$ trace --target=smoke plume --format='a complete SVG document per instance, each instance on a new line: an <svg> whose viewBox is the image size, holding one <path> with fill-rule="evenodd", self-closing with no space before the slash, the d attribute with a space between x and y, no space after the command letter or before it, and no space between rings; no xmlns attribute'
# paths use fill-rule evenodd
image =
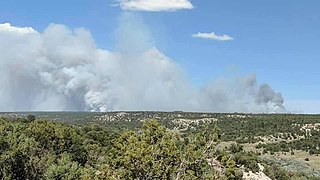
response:
<svg viewBox="0 0 320 180"><path fill-rule="evenodd" d="M49 25L42 33L28 27L16 27L7 23L0 25L0 107L1 111L57 110L96 111L123 110L157 110L170 111L175 110L194 111L229 112L286 112L281 94L275 92L268 84L258 85L254 74L232 80L221 79L212 81L204 87L199 89L194 89L185 75L177 64L157 49L154 44L142 21L134 19L130 16L125 15L119 19L119 26L116 33L118 50L114 52L97 48L91 34L83 28L70 29L63 25L55 24Z"/></svg>

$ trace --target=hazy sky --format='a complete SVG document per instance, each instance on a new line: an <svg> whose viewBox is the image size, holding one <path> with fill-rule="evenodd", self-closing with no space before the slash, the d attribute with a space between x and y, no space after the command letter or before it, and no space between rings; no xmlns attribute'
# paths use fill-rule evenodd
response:
<svg viewBox="0 0 320 180"><path fill-rule="evenodd" d="M151 43L155 46L164 54L178 64L191 80L192 85L196 88L203 86L213 79L231 76L241 76L252 73L256 74L259 83L268 83L275 91L280 92L285 100L285 104L290 111L303 112L320 112L320 10L320 0L303 1L299 0L270 0L266 1L248 0L237 1L233 0L195 0L191 1L183 0L121 0L117 1L107 0L57 0L53 1L33 0L26 1L16 0L0 0L0 23L8 23L18 27L31 27L40 32L44 30L52 23L63 24L70 28L83 27L90 32L98 48L106 49L116 52L119 48L118 37L116 28L119 24L119 18L124 11L129 11L139 18L147 28L152 38Z"/></svg>

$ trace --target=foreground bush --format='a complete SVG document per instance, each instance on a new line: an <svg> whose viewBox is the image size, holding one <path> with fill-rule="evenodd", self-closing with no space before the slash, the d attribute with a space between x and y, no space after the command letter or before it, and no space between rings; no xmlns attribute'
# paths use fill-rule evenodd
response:
<svg viewBox="0 0 320 180"><path fill-rule="evenodd" d="M118 130L97 125L78 126L51 122L43 120L17 121L8 121L0 118L0 179L7 179L96 179L210 179L242 179L242 171L239 167L244 166L246 170L258 171L258 158L253 154L245 153L242 147L235 144L225 151L216 151L216 146L219 142L221 135L219 129L206 126L195 131L184 134L177 131L173 131L162 126L158 122L153 120L144 122L141 128L135 130ZM275 178L280 177L274 173Z"/></svg>

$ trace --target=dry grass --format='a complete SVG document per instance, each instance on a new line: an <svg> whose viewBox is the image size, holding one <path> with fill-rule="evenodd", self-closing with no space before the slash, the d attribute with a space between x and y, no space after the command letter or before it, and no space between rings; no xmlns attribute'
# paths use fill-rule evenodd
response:
<svg viewBox="0 0 320 180"><path fill-rule="evenodd" d="M227 148L231 146L231 144L235 144L237 142L233 141L226 141L228 142L222 141L224 142L220 142L217 146L216 149L218 149L222 150Z"/></svg>
<svg viewBox="0 0 320 180"><path fill-rule="evenodd" d="M245 143L240 145L243 145L243 149L247 152L251 151L254 152L258 152L262 153L263 149L261 148L262 149L258 149L254 148L261 142L256 142L258 143Z"/></svg>
<svg viewBox="0 0 320 180"><path fill-rule="evenodd" d="M299 150L295 150L294 153L294 155L291 155L291 153L285 153L287 154L279 153L278 153L275 155L283 159L290 160L297 160L306 162L312 169L320 171L320 156L313 155L309 155L309 153L304 151ZM305 158L309 158L309 161L305 161Z"/></svg>

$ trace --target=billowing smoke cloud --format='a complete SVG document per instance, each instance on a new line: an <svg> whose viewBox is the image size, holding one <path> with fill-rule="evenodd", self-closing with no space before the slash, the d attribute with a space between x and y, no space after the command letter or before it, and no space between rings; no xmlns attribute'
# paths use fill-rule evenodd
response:
<svg viewBox="0 0 320 180"><path fill-rule="evenodd" d="M186 76L178 66L155 47L150 37L145 37L147 33L142 29L133 31L142 33L131 33L132 25L136 28L143 28L143 22L131 19L131 15L125 15L120 19L117 34L119 50L114 52L97 48L93 39L88 31L82 28L71 30L63 25L51 24L42 33L30 28L15 27L9 24L0 24L0 107L1 111L38 110L76 110L97 111L120 110L163 110L170 111L174 110L193 111L234 112L284 112L283 100L280 94L273 91L271 87L266 84L259 86L254 75L232 80L221 79L213 81L203 88L199 89L192 88Z"/></svg>
<svg viewBox="0 0 320 180"><path fill-rule="evenodd" d="M268 84L257 85L256 74L251 74L244 77L238 78L232 80L224 79L220 79L212 82L200 91L200 102L202 107L204 111L229 112L267 112L280 113L287 112L283 104L284 101L280 93L276 93Z"/></svg>

